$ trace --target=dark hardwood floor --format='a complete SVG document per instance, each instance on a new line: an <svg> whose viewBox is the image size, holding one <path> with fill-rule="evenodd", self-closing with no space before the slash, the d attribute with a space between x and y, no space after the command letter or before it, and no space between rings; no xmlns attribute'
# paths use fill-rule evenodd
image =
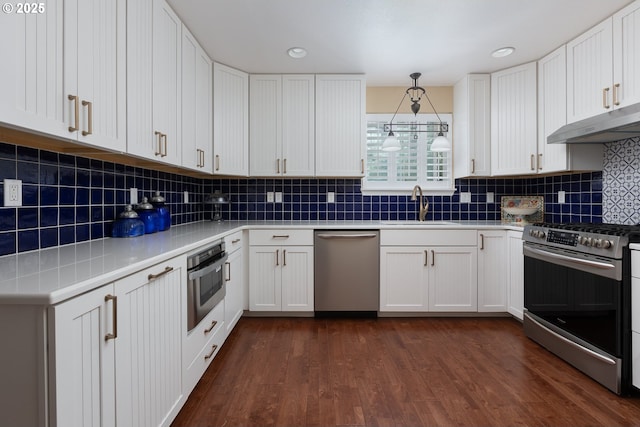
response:
<svg viewBox="0 0 640 427"><path fill-rule="evenodd" d="M410 318L348 319L274 318L244 318L238 324L175 420L172 426L547 426L640 426L640 397L619 397L524 336L521 324L510 318Z"/></svg>

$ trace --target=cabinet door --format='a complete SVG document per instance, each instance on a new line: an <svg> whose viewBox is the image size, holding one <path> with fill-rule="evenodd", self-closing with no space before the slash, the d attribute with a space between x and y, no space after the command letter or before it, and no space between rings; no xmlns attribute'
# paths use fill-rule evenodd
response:
<svg viewBox="0 0 640 427"><path fill-rule="evenodd" d="M313 176L315 172L315 75L283 75L282 80L282 171L284 176Z"/></svg>
<svg viewBox="0 0 640 427"><path fill-rule="evenodd" d="M179 111L181 100L180 90L181 86L181 22L169 6L164 0L155 0L153 11L153 120L154 137L157 144L153 159L172 164L181 164L181 115Z"/></svg>
<svg viewBox="0 0 640 427"><path fill-rule="evenodd" d="M613 81L614 85L613 89L615 97L613 104L614 108L623 107L640 102L640 2L637 1L613 15L613 70L614 76Z"/></svg>
<svg viewBox="0 0 640 427"><path fill-rule="evenodd" d="M492 175L536 174L536 169L535 163L537 154L536 79L536 63L534 62L493 73L491 79L491 162Z"/></svg>
<svg viewBox="0 0 640 427"><path fill-rule="evenodd" d="M455 119L453 123L455 151L454 162L454 168L455 178L471 176L489 176L491 172L490 165L491 148L490 129L491 124L490 115L491 108L490 99L490 74L474 74L463 77L454 87L454 115Z"/></svg>
<svg viewBox="0 0 640 427"><path fill-rule="evenodd" d="M381 246L380 267L380 311L401 312L419 312L428 311L428 302L427 261L428 253L426 248L416 247L390 247Z"/></svg>
<svg viewBox="0 0 640 427"><path fill-rule="evenodd" d="M364 76L358 75L316 75L316 175L320 177L364 177L364 149L366 142L366 84Z"/></svg>
<svg viewBox="0 0 640 427"><path fill-rule="evenodd" d="M428 249L429 311L477 311L477 247L433 247Z"/></svg>
<svg viewBox="0 0 640 427"><path fill-rule="evenodd" d="M507 235L508 239L508 312L518 319L523 320L524 293L524 260L523 251L522 232L508 231Z"/></svg>
<svg viewBox="0 0 640 427"><path fill-rule="evenodd" d="M251 246L250 250L249 283L250 288L249 293L249 309L252 311L281 311L282 307L281 288L281 281L282 269L280 268L281 262L281 255L282 249L278 246Z"/></svg>
<svg viewBox="0 0 640 427"><path fill-rule="evenodd" d="M478 265L478 312L507 312L507 277L508 271L504 267L507 251L507 245L506 232L501 230L483 230L478 232L479 236Z"/></svg>
<svg viewBox="0 0 640 427"><path fill-rule="evenodd" d="M181 73L182 77L181 94L182 98L181 121L182 165L191 169L212 173L213 169L212 164L213 157L212 150L213 146L212 131L212 63L204 51L186 27L182 24L182 45L181 49L182 67Z"/></svg>
<svg viewBox="0 0 640 427"><path fill-rule="evenodd" d="M282 254L281 272L282 311L314 311L314 275L313 268L314 264L313 251L313 247L284 246L281 250Z"/></svg>
<svg viewBox="0 0 640 427"><path fill-rule="evenodd" d="M250 164L251 176L280 176L283 170L282 147L282 77L278 75L250 75L250 82L250 151Z"/></svg>
<svg viewBox="0 0 640 427"><path fill-rule="evenodd" d="M249 160L248 117L249 110L248 85L248 74L217 63L213 63L214 77L213 83L214 87L213 95L214 109L214 174L247 176L249 171L248 164Z"/></svg>
<svg viewBox="0 0 640 427"><path fill-rule="evenodd" d="M241 248L230 254L225 265L226 270L225 275L226 293L224 306L225 310L224 316L226 329L229 334L243 313L244 287L244 273L243 252Z"/></svg>
<svg viewBox="0 0 640 427"><path fill-rule="evenodd" d="M42 132L51 135L67 138L73 137L69 131L68 114L72 107L67 99L67 94L63 85L63 40L64 9L62 0L47 1L45 14L3 14L0 26L0 36L4 42L0 44L0 54L3 64L0 68L0 122Z"/></svg>
<svg viewBox="0 0 640 427"><path fill-rule="evenodd" d="M115 358L117 366L116 375L117 425L159 425L164 424L177 414L179 403L182 397L182 307L182 283L186 276L186 258L180 257L127 277L115 283L115 291L118 297L118 334Z"/></svg>
<svg viewBox="0 0 640 427"><path fill-rule="evenodd" d="M53 307L50 312L50 320L53 331L50 352L50 359L52 383L51 417L53 426L116 426L115 386L116 366L114 356L116 339L106 339L107 334L115 333L115 300L106 298L114 296L114 285L108 285L77 297Z"/></svg>
<svg viewBox="0 0 640 427"><path fill-rule="evenodd" d="M613 79L613 58L612 19L609 18L578 37L567 44L567 122L570 123L608 111L612 110L612 94L611 87Z"/></svg>
<svg viewBox="0 0 640 427"><path fill-rule="evenodd" d="M567 92L566 79L566 47L562 46L538 62L538 147L537 170L542 173L567 170L567 144L547 144L547 137L566 123L566 96Z"/></svg>
<svg viewBox="0 0 640 427"><path fill-rule="evenodd" d="M65 1L65 13L71 13L65 21L65 76L67 91L79 95L79 128L77 136L79 142L101 147L118 152L126 152L126 0L105 2L98 0ZM70 118L70 124L75 119Z"/></svg>

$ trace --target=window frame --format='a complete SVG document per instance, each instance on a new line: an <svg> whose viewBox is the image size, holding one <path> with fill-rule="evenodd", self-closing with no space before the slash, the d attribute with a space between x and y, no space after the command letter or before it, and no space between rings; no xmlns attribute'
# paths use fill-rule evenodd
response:
<svg viewBox="0 0 640 427"><path fill-rule="evenodd" d="M412 191L415 185L420 185L424 194L451 196L456 190L453 175L453 151L442 153L437 156L446 156L447 176L440 186L434 181L425 179L429 162L426 138L434 139L440 126L432 133L420 132L416 134L418 138L416 158L417 162L415 168L418 179L414 181L407 180L403 181L368 181L370 166L369 123L374 122L381 124L388 124L393 117L394 133L403 141L402 135L395 129L395 125L403 123L409 124L413 122L422 124L433 123L436 127L439 123L438 117L434 114L419 114L415 116L411 114L398 114L394 119L392 114L366 114L367 130L365 175L361 180L361 190L364 195L388 195L405 194ZM387 155L388 176L392 174L397 179L398 155L405 150L390 152ZM440 114L443 123L448 124L449 132L443 132L451 141L452 114ZM405 134L409 132L400 131Z"/></svg>

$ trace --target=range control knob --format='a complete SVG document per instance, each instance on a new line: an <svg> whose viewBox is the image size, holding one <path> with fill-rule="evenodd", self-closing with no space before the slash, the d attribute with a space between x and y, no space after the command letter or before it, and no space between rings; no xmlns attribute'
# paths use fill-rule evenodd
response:
<svg viewBox="0 0 640 427"><path fill-rule="evenodd" d="M595 239L594 242L594 246L598 248L609 249L611 248L613 244L610 240L604 239Z"/></svg>
<svg viewBox="0 0 640 427"><path fill-rule="evenodd" d="M585 246L589 247L593 246L593 239L590 237L580 236L578 239L578 243Z"/></svg>
<svg viewBox="0 0 640 427"><path fill-rule="evenodd" d="M542 230L530 230L530 236L537 238L543 239L546 237L546 233Z"/></svg>

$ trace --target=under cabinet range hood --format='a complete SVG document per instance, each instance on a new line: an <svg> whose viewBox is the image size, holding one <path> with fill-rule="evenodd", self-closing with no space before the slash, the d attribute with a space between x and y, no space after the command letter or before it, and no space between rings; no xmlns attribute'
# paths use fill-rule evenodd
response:
<svg viewBox="0 0 640 427"><path fill-rule="evenodd" d="M547 143L603 143L616 141L636 136L640 136L640 102L626 107L621 108L563 126L547 137Z"/></svg>

